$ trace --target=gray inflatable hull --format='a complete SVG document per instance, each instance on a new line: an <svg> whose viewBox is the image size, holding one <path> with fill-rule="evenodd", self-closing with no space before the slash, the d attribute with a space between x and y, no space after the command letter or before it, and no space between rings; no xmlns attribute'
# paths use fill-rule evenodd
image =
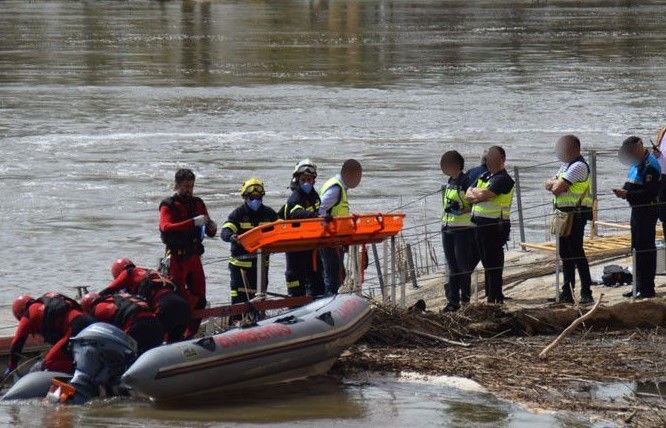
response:
<svg viewBox="0 0 666 428"><path fill-rule="evenodd" d="M367 300L354 295L339 295L321 299L308 305L260 322L254 327L230 330L218 335L159 347L144 353L128 370L122 377L123 384L138 392L157 400L172 400L195 396L213 391L222 392L294 380L326 373L343 351L359 339L369 328L372 314Z"/></svg>
<svg viewBox="0 0 666 428"><path fill-rule="evenodd" d="M72 376L65 373L44 371L39 371L26 374L13 385L2 398L2 400L16 400L25 399L44 398L49 391L52 379L56 377L69 380Z"/></svg>

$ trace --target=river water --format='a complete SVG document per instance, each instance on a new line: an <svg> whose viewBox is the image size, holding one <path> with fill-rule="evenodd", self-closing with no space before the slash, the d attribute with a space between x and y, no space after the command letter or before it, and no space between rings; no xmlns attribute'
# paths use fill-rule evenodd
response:
<svg viewBox="0 0 666 428"><path fill-rule="evenodd" d="M196 192L207 202L212 217L220 223L239 202L238 187L249 176L263 177L269 190L265 202L277 209L285 200L292 167L305 156L319 163L321 179L333 175L347 157L359 158L365 168L363 183L351 192L353 211L386 211L439 188L443 181L438 165L442 152L455 148L466 156L468 165L476 164L484 147L498 143L507 149L509 167L553 162L553 142L563 133L576 132L587 149L615 149L627 134L650 137L663 122L666 81L666 34L662 20L666 1L445 1L437 0L148 2L72 1L25 2L4 0L0 14L0 178L4 192L0 204L0 279L3 289L0 304L7 305L15 295L85 284L101 288L109 279L108 266L115 257L129 256L141 264L154 265L162 250L157 230L157 205L171 190L173 172L179 167L191 167L198 175ZM209 239L205 259L210 301L228 301L227 245ZM524 205L529 208L548 201L540 183L557 169L556 163L521 171ZM440 200L434 195L405 206L409 227L438 220ZM623 182L624 169L613 156L599 158L599 190L602 195ZM526 211L528 239L542 240L545 207ZM600 205L606 220L626 219L625 205L603 196ZM282 257L277 256L270 276L275 291L284 290Z"/></svg>

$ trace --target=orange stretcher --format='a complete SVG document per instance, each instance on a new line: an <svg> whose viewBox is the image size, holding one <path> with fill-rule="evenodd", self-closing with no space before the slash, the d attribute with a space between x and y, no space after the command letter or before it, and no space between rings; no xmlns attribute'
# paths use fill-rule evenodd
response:
<svg viewBox="0 0 666 428"><path fill-rule="evenodd" d="M356 214L346 217L337 217L328 223L320 218L279 221L253 228L239 237L240 242L248 252L253 253L260 249L266 253L303 251L321 247L332 247L381 242L388 237L394 236L402 230L405 214L393 214L374 213L370 214Z"/></svg>

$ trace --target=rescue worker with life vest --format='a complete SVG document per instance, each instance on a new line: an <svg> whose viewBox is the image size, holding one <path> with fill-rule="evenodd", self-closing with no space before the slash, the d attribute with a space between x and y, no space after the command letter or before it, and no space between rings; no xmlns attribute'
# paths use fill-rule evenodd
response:
<svg viewBox="0 0 666 428"><path fill-rule="evenodd" d="M128 257L115 260L112 264L111 269L113 281L98 294L103 297L113 295L124 291L129 294L138 296L146 301L150 305L166 333L165 338L167 344L183 340L186 329L191 320L191 311L190 306L181 296L176 293L177 287L172 280L154 270L144 267L136 266Z"/></svg>
<svg viewBox="0 0 666 428"><path fill-rule="evenodd" d="M350 215L348 196L348 190L358 187L362 177L362 166L356 159L350 159L344 162L340 173L326 181L320 189L319 193L321 202L318 214L328 222L334 217L344 217ZM344 247L325 247L319 249L324 271L324 278L325 292L329 295L337 293L345 278L344 261Z"/></svg>
<svg viewBox="0 0 666 428"><path fill-rule="evenodd" d="M165 333L163 326L146 300L124 292L102 297L99 293L91 292L82 297L80 303L83 310L92 316L98 321L114 325L122 330L137 342L137 356L150 349L160 346L163 342Z"/></svg>
<svg viewBox="0 0 666 428"><path fill-rule="evenodd" d="M206 281L203 267L201 261L201 256L204 252L203 240L205 236L214 237L217 232L217 224L210 219L205 203L200 198L193 195L195 176L190 169L179 169L175 175L175 186L176 194L162 201L159 207L159 226L162 240L166 247L166 255L170 257L169 274L179 288L178 292L189 303L192 310L206 308ZM201 320L193 318L186 332L186 337L193 337L198 331Z"/></svg>
<svg viewBox="0 0 666 428"><path fill-rule="evenodd" d="M559 255L562 261L563 271L563 285L559 295L559 302L574 303L575 277L577 269L580 281L580 304L590 304L594 302L591 289L592 281L588 262L583 245L584 232L587 221L591 221L593 202L592 196L590 167L582 155L580 141L575 135L565 135L556 142L556 151L558 159L562 163L556 175L545 182L545 189L554 195L554 209L570 214L571 229L568 235L559 237Z"/></svg>
<svg viewBox="0 0 666 428"><path fill-rule="evenodd" d="M10 354L5 377L16 368L24 345L29 335L41 335L45 342L52 345L42 361L41 368L46 370L70 373L74 371L73 357L68 349L68 343L70 338L75 336L84 329L95 322L93 318L83 312L78 302L59 293L50 292L36 299L26 295L19 296L12 304L12 310L15 317L19 322L17 329L11 343Z"/></svg>
<svg viewBox="0 0 666 428"><path fill-rule="evenodd" d="M244 203L229 214L227 221L222 225L221 240L231 243L231 254L229 262L231 303L239 303L249 301L255 298L264 298L268 279L268 257L266 256L263 262L263 270L262 274L263 284L257 284L257 257L247 252L238 239L239 236L255 227L273 222L278 219L277 213L271 208L263 204L263 198L265 194L264 182L257 178L251 178L243 183L240 190Z"/></svg>
<svg viewBox="0 0 666 428"><path fill-rule="evenodd" d="M467 190L466 197L472 204L472 223L476 224L475 233L475 240L484 269L486 296L488 304L502 304L504 300L503 289L504 245L508 241L510 229L510 212L514 188L514 180L510 177L505 168L506 155L504 149L499 146L493 146L488 149L486 156L486 166L488 171L480 176L475 185Z"/></svg>
<svg viewBox="0 0 666 428"><path fill-rule="evenodd" d="M614 194L619 198L627 200L631 207L630 225L631 229L631 245L636 254L635 258L636 270L635 275L637 298L650 298L655 297L656 247L655 243L656 233L655 229L658 216L657 200L660 188L661 168L656 158L645 148L641 139L635 135L624 140L619 151L619 156L622 163L630 166L627 178L622 189L613 189ZM633 292L629 291L623 295L628 298L633 296Z"/></svg>
<svg viewBox="0 0 666 428"><path fill-rule="evenodd" d="M471 221L471 204L467 199L465 194L470 185L468 175L463 171L464 165L464 158L455 150L444 153L440 162L440 166L444 174L449 177L447 184L442 189L443 214L442 219L442 241L448 268L448 282L445 287L445 293L448 302L442 311L453 312L458 310L462 304L468 304L470 300L471 288L471 274L479 261L478 251L476 250L473 225Z"/></svg>
<svg viewBox="0 0 666 428"><path fill-rule="evenodd" d="M286 203L279 212L279 217L286 220L313 218L318 217L318 211L320 207L320 197L314 187L317 176L317 167L309 158L299 162L294 170L290 187L292 193ZM322 269L317 250L286 252L286 271L287 291L290 296L302 296L308 294L314 296L324 295L324 287Z"/></svg>

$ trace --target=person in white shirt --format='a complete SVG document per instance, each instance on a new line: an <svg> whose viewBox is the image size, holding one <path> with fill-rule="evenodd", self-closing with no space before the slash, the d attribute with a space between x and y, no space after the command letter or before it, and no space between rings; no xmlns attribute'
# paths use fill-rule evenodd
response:
<svg viewBox="0 0 666 428"><path fill-rule="evenodd" d="M664 233L664 239L666 239L666 154L664 153L666 150L666 125L665 127L660 128L656 136L655 141L652 145L652 152L661 167L662 174L661 175L661 185L658 197L658 217L662 225Z"/></svg>

